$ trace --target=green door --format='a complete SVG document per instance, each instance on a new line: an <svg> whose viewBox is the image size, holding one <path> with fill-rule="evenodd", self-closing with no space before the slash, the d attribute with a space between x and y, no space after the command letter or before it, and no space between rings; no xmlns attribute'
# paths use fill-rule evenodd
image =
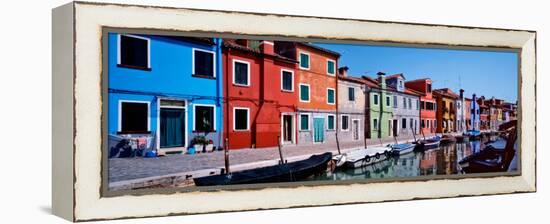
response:
<svg viewBox="0 0 550 224"><path fill-rule="evenodd" d="M313 128L314 133L313 134L314 142L323 142L324 140L324 118L314 118L314 130Z"/></svg>

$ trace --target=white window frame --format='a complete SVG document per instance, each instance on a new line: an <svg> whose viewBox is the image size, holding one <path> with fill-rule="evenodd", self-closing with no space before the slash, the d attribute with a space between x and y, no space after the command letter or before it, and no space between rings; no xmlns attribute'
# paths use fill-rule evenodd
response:
<svg viewBox="0 0 550 224"><path fill-rule="evenodd" d="M309 52L301 51L299 51L298 56L299 68L305 70L310 70L311 66L311 56ZM301 54L309 55L308 56L308 67L306 68L307 67L302 67L301 60Z"/></svg>
<svg viewBox="0 0 550 224"><path fill-rule="evenodd" d="M300 83L299 86L299 101L302 102L309 103L311 100L311 89L309 84L305 83ZM308 100L306 101L307 100L302 100L301 95L302 95L301 93L302 89L301 91L301 86L307 86L308 88Z"/></svg>
<svg viewBox="0 0 550 224"><path fill-rule="evenodd" d="M138 103L147 104L147 131L149 132L151 131L150 124L151 120L150 101L134 100L119 100L118 103L118 128L117 130L118 132L122 132L122 103Z"/></svg>
<svg viewBox="0 0 550 224"><path fill-rule="evenodd" d="M193 130L195 133L196 129L196 119L195 121L196 113L196 106L211 107L213 108L213 130L211 131L215 132L217 131L216 120L216 107L215 105L207 104L193 104L193 117L192 115L193 123Z"/></svg>
<svg viewBox="0 0 550 224"><path fill-rule="evenodd" d="M346 132L350 130L350 116L348 115L341 115L340 118L341 122L340 123L340 127L341 131L345 131ZM347 122L348 126L347 129L343 129L343 117L347 117L348 119L348 124Z"/></svg>
<svg viewBox="0 0 550 224"><path fill-rule="evenodd" d="M207 50L196 48L192 48L192 74L195 75L202 75L200 74L196 74L195 71L195 51L199 51L203 52L212 53L213 59L213 78L217 77L216 76L216 53L215 51Z"/></svg>
<svg viewBox="0 0 550 224"><path fill-rule="evenodd" d="M250 131L250 108L244 107L233 107L233 131L238 132L243 132ZM247 112L247 128L245 129L241 129L237 130L236 127L236 110L246 110Z"/></svg>
<svg viewBox="0 0 550 224"><path fill-rule="evenodd" d="M251 69L250 62L236 59L233 59L232 62L232 84L236 86L249 87L251 86ZM247 84L243 84L237 83L235 81L235 71L236 65L235 67L236 62L242 63L247 65Z"/></svg>
<svg viewBox="0 0 550 224"><path fill-rule="evenodd" d="M299 131L310 131L311 129L311 125L312 121L311 116L313 114L309 113L300 113L299 116L299 128L298 126ZM304 115L308 116L308 125L307 129L302 129L302 125L301 123L302 121L301 116Z"/></svg>
<svg viewBox="0 0 550 224"><path fill-rule="evenodd" d="M151 58L151 47L150 38L135 35L123 34L118 34L117 37L117 64L120 65L121 65L121 36L125 36L140 39L147 40L147 69L151 69L151 62L150 64Z"/></svg>
<svg viewBox="0 0 550 224"><path fill-rule="evenodd" d="M373 93L373 104L375 105L379 105L380 102L381 104L379 97L378 99L378 94L377 93Z"/></svg>
<svg viewBox="0 0 550 224"><path fill-rule="evenodd" d="M329 105L335 105L336 101L336 90L333 88L327 88L326 95L326 103ZM333 103L330 103L329 100L329 91L332 90L334 92L333 96L334 100L333 98Z"/></svg>
<svg viewBox="0 0 550 224"><path fill-rule="evenodd" d="M294 71L286 69L281 69L281 91L288 92L294 92ZM291 86L291 90L284 89L283 80L284 80L283 76L284 72L288 72L291 73L291 80L292 84Z"/></svg>
<svg viewBox="0 0 550 224"><path fill-rule="evenodd" d="M327 117L327 126L326 130L334 131L336 128L336 116L333 114L328 114ZM329 128L329 117L333 117L333 123L334 121L332 129Z"/></svg>
<svg viewBox="0 0 550 224"><path fill-rule="evenodd" d="M336 69L337 71L336 65L336 61L331 59L327 59L326 66L326 70L327 74L331 76L335 76L336 74ZM334 73L330 73L328 68L329 62L333 62L334 66Z"/></svg>

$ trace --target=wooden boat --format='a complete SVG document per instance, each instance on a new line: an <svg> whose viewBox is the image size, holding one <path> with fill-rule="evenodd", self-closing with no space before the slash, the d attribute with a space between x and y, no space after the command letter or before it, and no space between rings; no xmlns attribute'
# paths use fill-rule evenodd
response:
<svg viewBox="0 0 550 224"><path fill-rule="evenodd" d="M253 169L224 174L194 178L194 182L196 186L206 186L224 185L245 184L267 183L278 182L289 182L302 180L315 174L318 174L326 171L328 162L332 159L332 153L329 152L317 155L313 155L307 159L303 160L266 167L262 167Z"/></svg>
<svg viewBox="0 0 550 224"><path fill-rule="evenodd" d="M488 145L481 151L464 158L459 163L463 172L468 173L500 172L507 172L516 152L515 147L515 143L517 139L517 121L511 121L501 125L499 130L507 130L505 141L496 141ZM504 144L504 148L500 148L503 146Z"/></svg>
<svg viewBox="0 0 550 224"><path fill-rule="evenodd" d="M440 143L441 137L437 136L432 137L434 138L425 139L417 141L415 149L417 151L422 151L439 147Z"/></svg>
<svg viewBox="0 0 550 224"><path fill-rule="evenodd" d="M355 168L370 165L382 161L386 160L392 156L392 148L383 146L376 146L365 149L354 150L340 155L335 156L334 160L337 160L337 164L341 164L341 168Z"/></svg>
<svg viewBox="0 0 550 224"><path fill-rule="evenodd" d="M478 130L470 130L464 134L466 135L464 136L469 136L467 137L471 140L480 140L482 136L481 132Z"/></svg>
<svg viewBox="0 0 550 224"><path fill-rule="evenodd" d="M453 143L457 141L455 137L452 135L443 135L440 140L440 144L448 144Z"/></svg>
<svg viewBox="0 0 550 224"><path fill-rule="evenodd" d="M392 149L392 151L393 155L397 156L399 155L403 155L408 153L413 152L416 145L411 143L403 143L401 144L393 144L388 146Z"/></svg>

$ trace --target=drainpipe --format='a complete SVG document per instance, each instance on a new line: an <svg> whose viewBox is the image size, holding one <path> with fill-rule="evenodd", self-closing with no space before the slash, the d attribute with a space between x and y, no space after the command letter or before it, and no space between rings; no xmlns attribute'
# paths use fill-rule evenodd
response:
<svg viewBox="0 0 550 224"><path fill-rule="evenodd" d="M230 126L229 122L230 118L230 108L229 104L230 100L229 95L229 57L231 54L231 49L227 47L226 64L225 69L226 73L225 80L225 92L226 99L225 97L226 111L226 117L225 122L226 120L226 139L229 139L229 133L231 129ZM228 151L229 149L229 140L225 141L227 145L225 147Z"/></svg>

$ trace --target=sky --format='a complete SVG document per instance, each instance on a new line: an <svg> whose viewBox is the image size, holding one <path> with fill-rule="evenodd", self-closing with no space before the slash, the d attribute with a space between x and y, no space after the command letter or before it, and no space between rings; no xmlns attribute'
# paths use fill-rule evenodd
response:
<svg viewBox="0 0 550 224"><path fill-rule="evenodd" d="M341 53L338 64L340 67L349 66L348 74L352 76L359 76L366 75L375 78L377 72L381 71L389 75L401 73L405 76L406 80L411 80L428 77L432 79L433 89L448 88L458 94L461 88L465 90L465 96L470 98L474 92L477 96L483 95L487 98L495 97L512 103L517 100L518 80L518 55L514 52L506 52L426 48L361 45L341 44L315 44L319 46Z"/></svg>

